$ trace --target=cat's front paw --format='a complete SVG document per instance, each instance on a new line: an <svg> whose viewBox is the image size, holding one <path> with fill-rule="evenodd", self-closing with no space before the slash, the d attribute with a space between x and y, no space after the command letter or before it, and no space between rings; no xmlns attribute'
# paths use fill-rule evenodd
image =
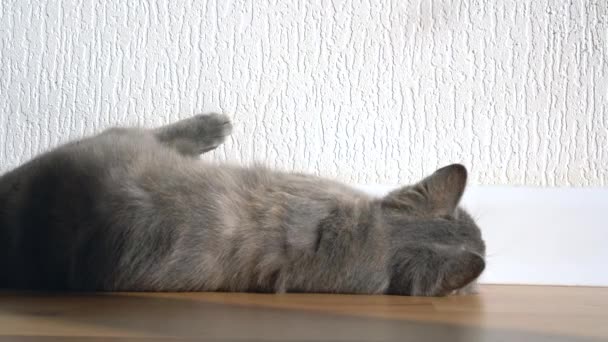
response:
<svg viewBox="0 0 608 342"><path fill-rule="evenodd" d="M214 149L223 143L228 136L232 133L233 125L228 115L211 113L213 114L201 114L197 115L192 118L192 123L194 127L200 143L200 154Z"/></svg>

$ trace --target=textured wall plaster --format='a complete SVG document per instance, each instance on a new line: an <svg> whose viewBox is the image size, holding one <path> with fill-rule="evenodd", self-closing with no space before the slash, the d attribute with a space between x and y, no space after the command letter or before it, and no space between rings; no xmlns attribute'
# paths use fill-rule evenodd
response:
<svg viewBox="0 0 608 342"><path fill-rule="evenodd" d="M550 0L358 1L205 1L133 0L79 1L1 0L0 5L0 170L4 171L53 145L114 124L156 125L210 109L233 113L237 125L234 137L211 157L248 162L256 159L281 168L313 172L355 183L404 183L449 162L463 162L471 168L473 184L503 184L605 186L608 182L608 0L556 1Z"/></svg>

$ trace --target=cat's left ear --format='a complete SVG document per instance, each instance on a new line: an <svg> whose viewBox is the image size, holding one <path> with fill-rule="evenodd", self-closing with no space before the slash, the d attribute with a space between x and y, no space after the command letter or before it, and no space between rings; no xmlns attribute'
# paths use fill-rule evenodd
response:
<svg viewBox="0 0 608 342"><path fill-rule="evenodd" d="M383 200L383 204L389 207L413 208L439 216L452 214L456 208L464 192L467 181L467 170L462 164L453 164L439 169L432 174L413 186L408 186L389 193Z"/></svg>

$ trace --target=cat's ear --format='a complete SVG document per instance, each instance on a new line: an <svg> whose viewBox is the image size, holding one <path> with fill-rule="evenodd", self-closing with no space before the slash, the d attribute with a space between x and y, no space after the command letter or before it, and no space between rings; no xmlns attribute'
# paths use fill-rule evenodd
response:
<svg viewBox="0 0 608 342"><path fill-rule="evenodd" d="M463 165L457 164L453 164L439 169L432 174L413 186L408 186L389 193L383 200L384 205L390 207L416 209L439 216L452 214L457 206L465 190L467 179L467 170Z"/></svg>
<svg viewBox="0 0 608 342"><path fill-rule="evenodd" d="M477 254L464 250L462 250L449 258L442 268L442 275L439 292L447 294L454 290L461 289L469 284L479 277L485 268L485 262L484 258Z"/></svg>

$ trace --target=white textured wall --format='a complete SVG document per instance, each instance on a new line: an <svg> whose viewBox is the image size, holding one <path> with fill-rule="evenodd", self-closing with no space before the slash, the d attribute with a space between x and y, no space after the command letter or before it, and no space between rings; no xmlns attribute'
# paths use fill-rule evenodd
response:
<svg viewBox="0 0 608 342"><path fill-rule="evenodd" d="M6 170L55 144L115 124L159 125L200 111L217 110L233 113L238 125L233 140L215 154L218 159L260 160L285 169L307 170L356 183L397 183L416 178L442 164L459 160L472 168L472 181L479 184L509 184L590 186L608 184L608 0L477 1L473 0L435 1L262 1L132 0L82 1L0 0L0 170Z"/></svg>

